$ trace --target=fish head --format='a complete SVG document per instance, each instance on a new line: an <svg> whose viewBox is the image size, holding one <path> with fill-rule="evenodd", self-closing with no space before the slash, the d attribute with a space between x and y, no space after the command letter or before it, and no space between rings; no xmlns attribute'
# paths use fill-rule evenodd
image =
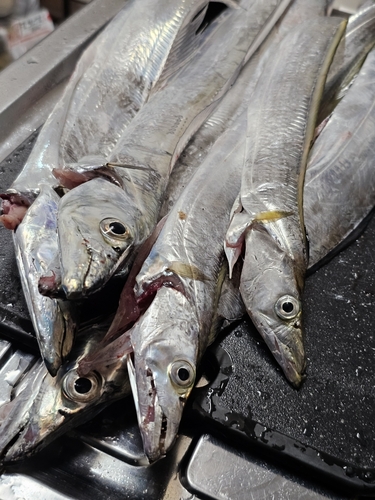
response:
<svg viewBox="0 0 375 500"><path fill-rule="evenodd" d="M94 416L109 403L130 393L129 380L127 374L126 361L118 359L117 363L98 371L92 371L82 376L78 373L78 363L79 357L77 361L66 363L61 366L55 377L51 376L45 366L43 360L38 360L14 389L10 400L0 407L0 462L11 463L25 458L33 454L67 431L83 423ZM90 348L90 341L83 341L86 347L85 351ZM77 355L76 347L72 352L72 356ZM95 327L89 330L95 334Z"/></svg>
<svg viewBox="0 0 375 500"><path fill-rule="evenodd" d="M240 290L248 313L287 378L294 386L298 387L302 380L305 367L305 358L303 338L301 292L295 264L289 255L275 243L274 239L261 226L260 229L255 228L249 231L246 236L246 252L241 277Z"/></svg>
<svg viewBox="0 0 375 500"><path fill-rule="evenodd" d="M128 368L130 381L137 412L139 426L143 441L145 452L151 463L165 455L173 444L177 434L185 403L195 383L198 345L195 322L190 317L191 313L187 299L183 294L171 288L162 287L157 293L151 305L133 328L132 337L133 353L128 356Z"/></svg>
<svg viewBox="0 0 375 500"><path fill-rule="evenodd" d="M59 207L58 227L61 262L61 285L67 299L73 299L88 295L101 288L109 279L120 265L127 259L136 240L137 230L137 213L127 194L119 187L101 178L96 178L78 186L70 191L61 199Z"/></svg>

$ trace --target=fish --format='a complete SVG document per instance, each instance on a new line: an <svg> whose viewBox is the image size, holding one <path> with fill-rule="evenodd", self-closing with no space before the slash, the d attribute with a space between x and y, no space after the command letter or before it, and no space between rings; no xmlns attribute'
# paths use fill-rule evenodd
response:
<svg viewBox="0 0 375 500"><path fill-rule="evenodd" d="M10 229L15 229L39 192L39 186L42 181L59 188L59 181L53 173L54 169L61 170L68 164L77 169L81 163L97 161L101 164L120 138L127 126L151 95L187 62L199 48L205 25L205 16L209 2L205 0L160 0L157 4L152 0L129 0L120 12L95 39L83 53L61 97L41 130L32 152L23 170L9 189L0 196L3 200L0 221ZM223 0L223 4L236 8L236 0Z"/></svg>
<svg viewBox="0 0 375 500"><path fill-rule="evenodd" d="M324 91L317 119L318 124L322 123L331 113L334 108L347 92L354 78L357 74L363 63L368 53L375 44L375 3L367 3L353 15L349 17L345 35L340 42L328 73Z"/></svg>
<svg viewBox="0 0 375 500"><path fill-rule="evenodd" d="M208 345L214 340L218 331L218 306L221 289L227 269L222 244L229 218L231 207L240 186L242 159L245 150L237 147L239 139L246 129L241 128L242 123L239 119L217 141L203 163L196 172L171 211L151 251L136 278L135 295L140 305L144 299L150 303L131 329L117 338L130 338L132 350L128 355L128 370L145 452L151 463L168 452L176 437L184 406L194 385L199 362Z"/></svg>
<svg viewBox="0 0 375 500"><path fill-rule="evenodd" d="M184 294L176 290L170 285L159 289L150 307L131 332L134 353L129 355L129 372L137 408L141 431L145 445L145 451L151 461L163 455L173 443L174 437L178 430L176 423L180 417L182 402L177 400L177 396L187 398L190 393L196 373L196 361L197 352L188 341L192 334L192 327L197 328L196 309L190 307L189 294ZM311 227L310 235L312 255L322 248L329 252L326 246L321 247L321 231L322 221L329 220L331 232L339 223L342 213L335 204L333 210L338 216L333 221L327 211L333 195L338 193L341 208L347 205L348 193L335 188L332 182L326 183L327 175L320 179L324 164L327 166L326 157L332 150L332 158L336 158L339 150L345 153L347 137L335 148L331 148L335 138L340 137L341 130L346 129L346 124L353 113L353 104L348 104L352 97L361 104L363 114L367 114L368 109L374 98L373 85L372 87L375 51L364 66L355 83L344 100L336 109L334 113L339 113L334 122L336 135L332 135L331 126L324 130L314 147L320 152L319 170L314 167L314 162L309 162L307 169L311 168L311 178L308 173L305 189L305 203L307 207L314 198L320 208L320 217L309 218L310 211L305 210L305 219L307 228ZM358 158L357 165L362 165L364 158L368 158L366 165L370 172L371 158L368 154L372 143L370 129L358 135L358 141L368 146ZM160 280L161 274L156 271L161 268L160 257L154 249L144 268ZM364 178L367 184L373 185L360 171L356 177L355 191L364 192ZM367 207L359 216L360 221L372 209L375 189L366 189L369 200ZM344 167L348 176L351 180L353 170L348 170L346 161L343 168L335 170L336 177L340 178ZM144 282L146 274L141 273L137 280L145 293ZM351 148L353 156L358 149L358 142L354 140ZM363 96L369 92L372 96L363 104ZM357 114L355 123L363 123L363 117ZM182 210L175 207L181 221L186 221L185 217L180 218ZM374 122L369 118L366 126L374 128ZM179 268L175 264L170 267L164 262L164 269ZM351 230L350 219L346 218L347 230ZM353 184L346 181L347 189L353 190ZM171 272L165 274L165 279L171 281ZM361 81L365 74L366 80L366 90ZM173 240L169 242L171 249L176 249ZM151 286L152 280L146 279L147 286ZM361 196L357 196L358 202L361 207ZM346 110L345 115L340 112L345 106ZM176 263L175 255L169 261ZM197 277L199 273L193 272L192 276ZM325 156L321 152L323 147L325 151ZM311 158L315 157L313 148ZM182 340L178 337L182 331ZM324 191L320 186L327 186ZM194 283L201 281L195 278ZM188 328L184 325L188 320ZM319 192L325 195L323 199Z"/></svg>
<svg viewBox="0 0 375 500"><path fill-rule="evenodd" d="M345 28L345 22L337 18L318 18L294 28L281 42L274 60L270 59L253 95L253 104L249 110L246 153L240 194L233 207L231 221L225 240L225 249L230 268L238 258L245 244L245 254L241 278L241 293L249 315L291 384L297 387L301 384L305 366L301 298L307 264L307 252L304 228L302 201L304 175L318 107L329 65Z"/></svg>
<svg viewBox="0 0 375 500"><path fill-rule="evenodd" d="M75 311L74 304L42 296L38 290L39 277L43 274L55 258L58 251L57 238L57 212L59 197L49 184L42 184L37 198L26 214L21 223L13 234L13 238L18 266L23 290L27 305L36 335L42 357L51 375L55 375L64 358L68 355L71 349L76 328Z"/></svg>
<svg viewBox="0 0 375 500"><path fill-rule="evenodd" d="M72 352L72 361L66 362L60 367L55 378L50 375L42 359L38 359L17 385L13 387L9 400L0 406L0 464L10 464L30 456L43 448L62 434L92 418L111 402L131 394L126 364L126 355L123 360L119 356L109 366L103 365L95 372L88 373L85 377L80 377L77 372L77 364L81 356L90 351L100 339L108 328L111 318L106 320L81 331Z"/></svg>
<svg viewBox="0 0 375 500"><path fill-rule="evenodd" d="M234 84L227 93L218 107L213 113L203 124L198 131L192 138L180 156L169 178L168 189L171 193L166 196L159 213L159 217L166 216L192 177L196 170L210 151L215 142L249 105L256 84L263 70L265 62L274 49L274 44L278 43L292 27L315 16L325 16L326 0L296 0L289 5L268 36L243 68Z"/></svg>
<svg viewBox="0 0 375 500"><path fill-rule="evenodd" d="M256 1L248 3L244 0L238 8L226 11L205 30L207 41L190 62L147 102L130 123L106 161L106 168L119 182L105 184L97 179L91 179L68 192L61 200L59 208L58 228L60 245L62 288L68 300L87 296L104 286L107 280L121 267L130 266L134 253L150 234L155 226L171 170L191 137L214 110L235 80L241 68L263 40L276 20L289 4L289 0ZM107 212L93 218L94 210L105 196L107 197ZM117 187L123 190L121 207L128 206L120 218L118 212L120 191ZM87 167L86 173L97 169Z"/></svg>
<svg viewBox="0 0 375 500"><path fill-rule="evenodd" d="M375 129L375 93L373 84L375 75L375 52L373 49L368 55L358 75L347 93L334 110L324 129L314 144L310 152L304 190L304 213L306 228L310 243L309 256L310 273L326 262L358 234L362 227L362 223L372 212L375 202L375 183L373 163L373 149Z"/></svg>

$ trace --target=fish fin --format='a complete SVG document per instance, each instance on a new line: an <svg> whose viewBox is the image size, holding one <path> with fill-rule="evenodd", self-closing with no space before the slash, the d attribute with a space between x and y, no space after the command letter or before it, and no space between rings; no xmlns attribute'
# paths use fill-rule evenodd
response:
<svg viewBox="0 0 375 500"><path fill-rule="evenodd" d="M226 234L226 238L224 244L224 248L227 259L229 266L229 278L232 279L232 274L233 268L238 259L241 254L246 230L251 225L253 221L247 212L243 211L234 213L230 224Z"/></svg>
<svg viewBox="0 0 375 500"><path fill-rule="evenodd" d="M78 363L77 371L80 376L86 376L90 371L95 370L101 371L103 369L118 362L133 351L133 348L131 342L131 329L103 348L102 348L101 344L92 352L81 358Z"/></svg>
<svg viewBox="0 0 375 500"><path fill-rule="evenodd" d="M228 264L224 259L219 273L217 280L215 291L214 303L212 309L214 312L210 330L208 338L208 344L210 344L215 340L221 325L223 319L218 313L220 297L221 297L221 292L224 281L228 273Z"/></svg>
<svg viewBox="0 0 375 500"><path fill-rule="evenodd" d="M172 271L175 274L180 277L204 282L210 280L207 276L194 265L182 263L177 261L173 261L168 264L168 270Z"/></svg>
<svg viewBox="0 0 375 500"><path fill-rule="evenodd" d="M246 312L246 308L242 299L239 287L240 285L240 280L242 265L238 261L233 270L232 279L227 275L224 280L218 305L218 316L230 322L237 321L243 317Z"/></svg>
<svg viewBox="0 0 375 500"><path fill-rule="evenodd" d="M197 33L203 21L206 14L209 2L208 1L200 3L198 12L197 10L191 19L190 17L181 28L176 38L173 43L172 48L169 54L162 72L150 95L149 99L155 93L163 87L169 79L191 59L197 51L200 46L201 38L200 33Z"/></svg>

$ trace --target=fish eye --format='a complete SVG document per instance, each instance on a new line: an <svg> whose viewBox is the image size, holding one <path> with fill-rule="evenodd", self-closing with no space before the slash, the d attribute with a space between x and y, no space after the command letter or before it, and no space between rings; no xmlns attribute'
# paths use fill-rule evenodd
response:
<svg viewBox="0 0 375 500"><path fill-rule="evenodd" d="M84 377L79 376L76 370L70 370L64 377L62 384L62 389L65 396L69 399L75 402L88 402L98 397L101 393L103 382L100 376L93 372L90 373Z"/></svg>
<svg viewBox="0 0 375 500"><path fill-rule="evenodd" d="M177 360L172 363L169 367L169 375L172 382L175 387L179 390L185 392L189 388L193 386L195 379L195 370L193 366L189 362L185 360Z"/></svg>
<svg viewBox="0 0 375 500"><path fill-rule="evenodd" d="M277 301L275 305L275 310L277 315L282 319L288 320L289 319L294 319L299 313L301 308L299 300L290 295L281 296Z"/></svg>
<svg viewBox="0 0 375 500"><path fill-rule="evenodd" d="M129 236L129 232L127 228L123 222L115 218L104 218L100 223L100 230L105 239L126 240Z"/></svg>

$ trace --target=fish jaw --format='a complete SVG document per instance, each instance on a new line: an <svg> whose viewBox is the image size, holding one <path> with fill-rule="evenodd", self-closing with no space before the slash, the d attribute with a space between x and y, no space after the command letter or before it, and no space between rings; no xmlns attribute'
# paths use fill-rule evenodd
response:
<svg viewBox="0 0 375 500"><path fill-rule="evenodd" d="M248 313L257 329L265 341L289 382L296 387L300 386L305 368L305 354L303 341L304 335L302 323L301 291L298 285L299 280L296 275L299 271L291 257L273 241L271 236L262 228L254 228L246 234L246 252L241 277L240 291Z"/></svg>
<svg viewBox="0 0 375 500"><path fill-rule="evenodd" d="M83 423L94 416L111 402L126 396L130 393L130 389L126 366L126 360L118 358L108 366L101 366L99 371L91 371L83 376L79 375L77 368L82 355L76 361L62 365L55 378L49 374L42 360L38 361L15 389L11 400L0 407L0 463L12 463L23 459L33 454L67 431ZM82 341L86 352L96 346L97 340L92 343L85 337ZM93 326L89 332L95 337L97 332ZM76 347L72 352L72 357L77 356Z"/></svg>
<svg viewBox="0 0 375 500"><path fill-rule="evenodd" d="M143 378L137 379L133 362L132 356L128 354L128 372L134 398L139 426L143 442L144 451L150 463L155 461L164 456L173 444L177 435L179 425L182 415L183 407L182 403L173 406L173 417L165 414L159 400L151 370L144 365L142 371L149 375ZM142 395L149 396L143 399ZM138 394L142 396L140 400Z"/></svg>
<svg viewBox="0 0 375 500"><path fill-rule="evenodd" d="M11 445L5 446L4 463L14 462L30 456L72 427L79 424L91 406L87 403L79 403L72 401L61 387L72 372L66 372L65 377L57 376L53 379L42 367L39 371L39 380L31 395L34 396L33 402L26 412L25 409L25 399L17 397L10 404L14 403L12 410L16 420L18 419L17 412L21 417L18 423L18 432L13 435L6 429L1 433L4 439L10 439ZM27 386L26 393L30 390Z"/></svg>
<svg viewBox="0 0 375 500"><path fill-rule="evenodd" d="M62 198L59 207L58 227L61 257L61 285L68 300L86 296L101 288L109 279L120 265L125 261L134 245L137 233L136 210L124 191L120 188L103 179L98 178L89 181L73 189Z"/></svg>
<svg viewBox="0 0 375 500"><path fill-rule="evenodd" d="M195 379L198 347L195 333L198 327L194 316L186 297L175 289L162 287L157 293L151 305L133 328L132 334L133 354L128 356L128 371L137 412L137 416L145 452L150 462L154 462L166 454L173 444L176 438L185 403L194 385Z"/></svg>

